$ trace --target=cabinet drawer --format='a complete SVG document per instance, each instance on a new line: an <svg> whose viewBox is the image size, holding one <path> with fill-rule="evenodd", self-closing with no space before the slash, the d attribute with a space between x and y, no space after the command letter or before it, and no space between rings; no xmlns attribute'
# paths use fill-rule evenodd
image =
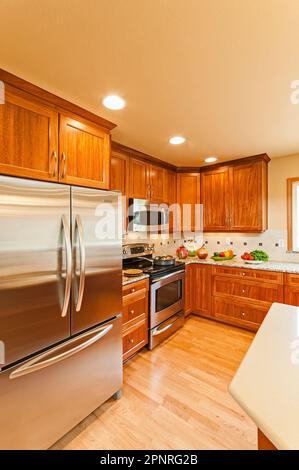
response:
<svg viewBox="0 0 299 470"><path fill-rule="evenodd" d="M123 332L123 360L126 360L133 355L144 346L148 343L148 336L147 321L143 321L136 324L133 328L129 329L125 332Z"/></svg>
<svg viewBox="0 0 299 470"><path fill-rule="evenodd" d="M124 286L123 289L123 305L124 307L128 305L136 302L144 298L147 298L148 288L148 279L140 281Z"/></svg>
<svg viewBox="0 0 299 470"><path fill-rule="evenodd" d="M257 330L260 324L261 324L269 310L268 307L263 307L259 305L246 305L239 303L226 300L222 298L214 297L213 304L214 316L220 320L228 321L237 325L247 327L254 330Z"/></svg>
<svg viewBox="0 0 299 470"><path fill-rule="evenodd" d="M299 274L285 274L284 277L284 281L285 285L291 286L293 287L297 287L299 290Z"/></svg>
<svg viewBox="0 0 299 470"><path fill-rule="evenodd" d="M249 279L263 281L270 283L278 284L283 285L284 280L283 273L271 271L258 270L246 268L234 268L222 266L213 266L213 275L218 275L232 277L236 278ZM299 280L298 283L299 286Z"/></svg>
<svg viewBox="0 0 299 470"><path fill-rule="evenodd" d="M142 315L144 318L147 312L147 298L142 298L142 299L124 306L123 307L123 326L138 321Z"/></svg>
<svg viewBox="0 0 299 470"><path fill-rule="evenodd" d="M270 283L262 283L252 282L248 280L246 281L241 281L229 279L228 278L216 277L214 280L214 294L217 295L232 296L241 297L258 301L266 303L281 302L283 301L283 286Z"/></svg>

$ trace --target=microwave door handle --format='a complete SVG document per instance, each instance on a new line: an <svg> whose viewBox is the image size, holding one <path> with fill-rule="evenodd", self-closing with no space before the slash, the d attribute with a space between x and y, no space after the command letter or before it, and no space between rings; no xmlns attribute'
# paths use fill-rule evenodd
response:
<svg viewBox="0 0 299 470"><path fill-rule="evenodd" d="M63 234L65 242L66 250L66 278L65 285L64 300L61 312L61 317L66 317L68 310L69 303L71 290L72 276L72 252L70 238L70 230L68 220L65 214L62 217L62 222Z"/></svg>
<svg viewBox="0 0 299 470"><path fill-rule="evenodd" d="M53 365L74 355L85 349L101 339L113 328L113 324L109 324L108 326L103 326L96 330L95 334L91 337L82 343L70 349L47 359L49 355L53 354L53 349L52 351L48 351L36 358L30 360L9 374L9 379L15 379ZM58 351L65 347L63 344L54 349ZM72 343L77 342L77 338L72 339ZM88 333L82 338L90 336L90 333Z"/></svg>
<svg viewBox="0 0 299 470"><path fill-rule="evenodd" d="M81 309L84 291L85 283L86 258L86 253L84 239L84 233L81 218L78 214L75 219L75 226L78 233L78 238L80 257L80 273L79 280L78 297L76 306L76 310L78 313Z"/></svg>

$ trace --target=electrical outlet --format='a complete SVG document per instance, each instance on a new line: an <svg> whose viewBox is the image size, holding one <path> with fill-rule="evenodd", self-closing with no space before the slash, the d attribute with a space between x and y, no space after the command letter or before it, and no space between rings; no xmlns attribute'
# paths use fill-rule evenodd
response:
<svg viewBox="0 0 299 470"><path fill-rule="evenodd" d="M285 246L285 240L284 239L280 239L278 242L278 246L281 248L284 248Z"/></svg>
<svg viewBox="0 0 299 470"><path fill-rule="evenodd" d="M225 241L225 245L228 246L230 245L231 241L231 239L230 238L226 238Z"/></svg>

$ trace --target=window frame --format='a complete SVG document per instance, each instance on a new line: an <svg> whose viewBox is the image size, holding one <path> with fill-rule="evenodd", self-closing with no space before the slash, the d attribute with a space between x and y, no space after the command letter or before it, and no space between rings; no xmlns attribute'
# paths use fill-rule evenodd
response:
<svg viewBox="0 0 299 470"><path fill-rule="evenodd" d="M293 178L288 178L287 181L287 219L288 241L288 251L293 252L299 252L299 238L298 241L298 246L294 246L294 198L293 189L295 183L299 188L299 177L295 177ZM299 213L298 215L298 220L296 220L296 225L299 226Z"/></svg>

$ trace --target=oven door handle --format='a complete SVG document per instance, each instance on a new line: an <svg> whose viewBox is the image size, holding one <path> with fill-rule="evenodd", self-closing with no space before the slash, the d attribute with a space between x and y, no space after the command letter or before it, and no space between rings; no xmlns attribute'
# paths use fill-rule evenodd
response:
<svg viewBox="0 0 299 470"><path fill-rule="evenodd" d="M163 281L171 277L175 277L175 275L181 274L185 274L185 270L178 270L180 271L176 271L169 274L152 280L152 284L154 284L160 281ZM182 278L183 278L183 276L179 277Z"/></svg>
<svg viewBox="0 0 299 470"><path fill-rule="evenodd" d="M152 336L157 336L163 333L172 327L177 321L181 319L181 316L178 316L173 322L163 328L159 330L160 329L155 329L152 334Z"/></svg>

